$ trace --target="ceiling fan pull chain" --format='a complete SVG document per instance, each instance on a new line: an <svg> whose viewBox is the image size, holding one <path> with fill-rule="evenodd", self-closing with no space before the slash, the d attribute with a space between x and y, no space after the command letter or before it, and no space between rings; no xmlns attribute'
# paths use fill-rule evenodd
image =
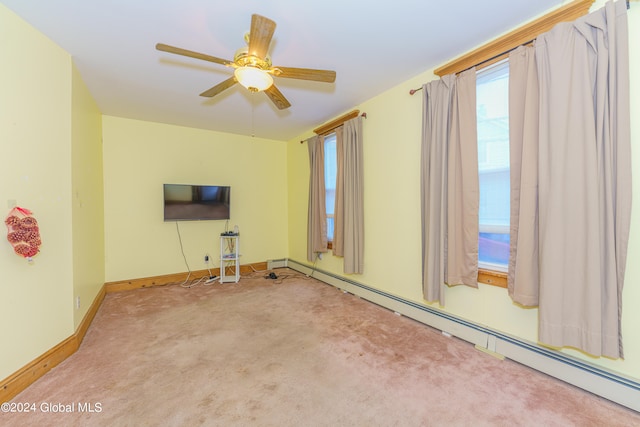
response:
<svg viewBox="0 0 640 427"><path fill-rule="evenodd" d="M255 92L250 93L251 99L251 137L255 137L255 125L254 121L255 117Z"/></svg>

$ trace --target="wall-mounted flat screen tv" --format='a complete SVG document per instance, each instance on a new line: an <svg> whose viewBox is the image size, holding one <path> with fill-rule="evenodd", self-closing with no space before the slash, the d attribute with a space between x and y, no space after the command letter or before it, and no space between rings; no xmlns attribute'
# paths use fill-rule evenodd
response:
<svg viewBox="0 0 640 427"><path fill-rule="evenodd" d="M164 221L215 220L225 220L230 219L230 186L196 185L174 184L164 184Z"/></svg>

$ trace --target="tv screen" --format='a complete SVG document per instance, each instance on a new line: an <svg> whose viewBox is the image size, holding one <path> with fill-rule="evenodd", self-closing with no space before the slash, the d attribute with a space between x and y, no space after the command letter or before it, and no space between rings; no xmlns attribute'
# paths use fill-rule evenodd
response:
<svg viewBox="0 0 640 427"><path fill-rule="evenodd" d="M164 221L213 220L225 220L230 219L230 186L195 185L175 184L164 184Z"/></svg>

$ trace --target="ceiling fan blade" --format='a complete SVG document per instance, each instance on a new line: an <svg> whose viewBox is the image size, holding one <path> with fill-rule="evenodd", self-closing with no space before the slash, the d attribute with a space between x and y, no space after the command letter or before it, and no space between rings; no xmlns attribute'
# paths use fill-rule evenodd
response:
<svg viewBox="0 0 640 427"><path fill-rule="evenodd" d="M266 57L270 43L276 27L276 23L273 21L267 18L257 14L252 14L251 27L249 35L248 51L249 55L254 55L262 59Z"/></svg>
<svg viewBox="0 0 640 427"><path fill-rule="evenodd" d="M277 71L273 74L279 77L297 79L314 81L331 83L335 82L336 76L336 71L289 67L272 67Z"/></svg>
<svg viewBox="0 0 640 427"><path fill-rule="evenodd" d="M223 65L228 65L231 61L226 60L212 56L188 50L180 48L167 45L166 44L158 43L156 45L156 49L162 51L185 56L203 60L216 63Z"/></svg>
<svg viewBox="0 0 640 427"><path fill-rule="evenodd" d="M266 94L275 105L278 109L283 110L290 107L291 105L290 103L279 90L275 85L273 85L264 91Z"/></svg>
<svg viewBox="0 0 640 427"><path fill-rule="evenodd" d="M200 94L200 96L207 97L212 97L218 94L234 85L237 81L234 75L228 79L216 85L204 92Z"/></svg>

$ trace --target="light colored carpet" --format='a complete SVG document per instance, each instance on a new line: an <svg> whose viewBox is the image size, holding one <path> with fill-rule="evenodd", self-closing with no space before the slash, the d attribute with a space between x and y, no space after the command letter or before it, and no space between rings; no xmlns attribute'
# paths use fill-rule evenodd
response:
<svg viewBox="0 0 640 427"><path fill-rule="evenodd" d="M469 343L442 336L438 331L287 269L276 270L282 280L267 280L258 272L236 284L202 286L186 289L175 285L108 294L79 350L11 401L36 404L36 413L0 414L1 426L446 426L640 426L639 414L508 360L501 361L474 349ZM49 407L73 410L69 413L43 412Z"/></svg>

